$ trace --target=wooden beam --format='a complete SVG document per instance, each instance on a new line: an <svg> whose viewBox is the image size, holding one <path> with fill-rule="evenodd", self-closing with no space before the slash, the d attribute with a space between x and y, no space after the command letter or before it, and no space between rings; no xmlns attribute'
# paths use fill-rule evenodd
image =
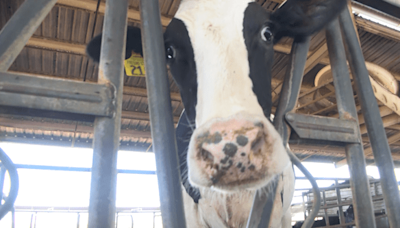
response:
<svg viewBox="0 0 400 228"><path fill-rule="evenodd" d="M76 8L85 10L93 12L95 12L97 7L97 1L91 0L58 0L57 4L60 5ZM128 9L128 18L135 21L140 21L140 11L133 9ZM172 19L164 16L161 16L161 22L163 26L167 26L170 22L171 20ZM99 8L99 13L105 14L105 3L101 1Z"/></svg>
<svg viewBox="0 0 400 228"><path fill-rule="evenodd" d="M88 133L93 134L93 126L81 125L70 124L62 123L46 122L28 121L30 120L13 119L4 117L0 117L0 126L15 128L27 129L47 131L59 131L68 132L72 133L75 132L75 126L76 128L76 132L83 133ZM151 135L149 131L141 131L135 130L121 129L121 137L147 138L151 138Z"/></svg>
<svg viewBox="0 0 400 228"><path fill-rule="evenodd" d="M393 143L395 143L400 140L400 133L398 133L392 136L388 137L388 141L389 145ZM373 155L372 147L367 147L369 148L364 149L364 154L367 156L371 155L372 153Z"/></svg>
<svg viewBox="0 0 400 228"><path fill-rule="evenodd" d="M31 37L26 45L26 46L33 47L61 52L74 53L72 54L86 55L85 48L86 50L86 45L76 43L61 41L39 37Z"/></svg>
<svg viewBox="0 0 400 228"><path fill-rule="evenodd" d="M315 67L322 59L327 57L328 55L328 51L326 42L325 40L313 51L308 53L307 61L306 61L304 73L303 75L307 74L307 73ZM274 91L274 92L272 100L273 105L279 98L280 93L282 88L282 84L280 84ZM275 47L274 48L276 51ZM290 49L289 52L290 54Z"/></svg>
<svg viewBox="0 0 400 228"><path fill-rule="evenodd" d="M396 142L400 140L400 133L398 133L388 138L388 143L391 144ZM368 158L374 159L373 156L373 154L372 147L367 147L369 148L365 148L364 151L365 157ZM340 167L347 164L347 160L345 159L342 160L336 163L336 166L339 167ZM392 156L393 160L397 161L400 160L400 156L392 153Z"/></svg>
<svg viewBox="0 0 400 228"><path fill-rule="evenodd" d="M274 51L279 52L285 54L290 54L291 52L291 45L279 44L280 43L276 44L275 44L273 48L274 48Z"/></svg>
<svg viewBox="0 0 400 228"><path fill-rule="evenodd" d="M128 111L122 111L122 119L128 119L137 120L150 121L149 113L140 112ZM173 120L175 124L178 123L179 119L179 116L173 116Z"/></svg>
<svg viewBox="0 0 400 228"><path fill-rule="evenodd" d="M314 68L322 59L327 57L328 55L328 50L326 42L326 40L324 40L315 51L313 51L308 57L305 66L304 75L306 74Z"/></svg>
<svg viewBox="0 0 400 228"><path fill-rule="evenodd" d="M395 124L397 125L394 125L387 127L387 129L396 130L400 131L400 124Z"/></svg>
<svg viewBox="0 0 400 228"><path fill-rule="evenodd" d="M382 118L383 125L385 128L396 124L400 123L400 116L398 114L394 113L395 114L391 114ZM360 126L360 133L363 134L367 133L367 128L365 124L364 124Z"/></svg>
<svg viewBox="0 0 400 228"><path fill-rule="evenodd" d="M379 106L379 109L381 117L384 117L393 113L393 111L389 108L385 106L381 106L380 108ZM365 120L363 114L359 114L358 117L359 123L360 125L365 123Z"/></svg>
<svg viewBox="0 0 400 228"><path fill-rule="evenodd" d="M379 106L379 109L381 117L384 117L393 113L393 111L389 108L385 106L381 106L380 108ZM365 120L363 115L362 113L358 115L358 120L360 125L365 123ZM338 112L337 114L335 114L328 117L338 118L339 116ZM361 109L361 106L356 106L356 109L359 110Z"/></svg>

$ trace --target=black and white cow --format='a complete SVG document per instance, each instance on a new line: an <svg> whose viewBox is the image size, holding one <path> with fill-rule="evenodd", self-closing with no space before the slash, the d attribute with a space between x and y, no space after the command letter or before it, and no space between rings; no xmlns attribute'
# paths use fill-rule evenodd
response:
<svg viewBox="0 0 400 228"><path fill-rule="evenodd" d="M273 45L285 36L301 38L310 35L319 30L338 14L346 4L346 0L289 0L281 7L273 13L266 12L260 5L250 0L182 0L178 10L165 32L165 47L167 62L180 91L185 110L177 127L178 150L180 158L187 227L193 228L198 227L245 227L247 222L255 190L265 188L278 174L280 176L273 214L271 227L291 227L290 205L294 189L294 176L289 158L285 151L281 138L270 122L271 106L271 71L273 60ZM126 56L128 57L132 50L142 54L140 30L136 28L128 28ZM98 62L100 53L100 35L88 45L87 53Z"/></svg>

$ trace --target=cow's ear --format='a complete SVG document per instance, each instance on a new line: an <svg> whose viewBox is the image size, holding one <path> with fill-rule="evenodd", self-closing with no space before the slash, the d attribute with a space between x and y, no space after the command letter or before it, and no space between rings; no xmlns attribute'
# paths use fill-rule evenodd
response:
<svg viewBox="0 0 400 228"><path fill-rule="evenodd" d="M143 57L142 44L141 36L141 32L140 28L134 27L128 27L127 29L127 33L126 54L125 59L127 59L131 56L132 52L132 51L139 54ZM86 48L86 52L88 56L94 60L95 62L99 62L100 58L101 46L102 34L99 34L90 41Z"/></svg>
<svg viewBox="0 0 400 228"><path fill-rule="evenodd" d="M308 36L320 30L343 10L347 2L346 0L287 0L282 6L271 15L271 20L274 32L274 42L277 42L282 36L297 37L301 37Z"/></svg>

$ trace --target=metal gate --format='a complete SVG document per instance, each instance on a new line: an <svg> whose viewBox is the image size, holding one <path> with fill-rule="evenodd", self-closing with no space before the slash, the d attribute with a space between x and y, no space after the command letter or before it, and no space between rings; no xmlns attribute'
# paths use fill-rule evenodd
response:
<svg viewBox="0 0 400 228"><path fill-rule="evenodd" d="M6 72L19 53L57 0L26 0L0 33L0 105L56 111L62 113L96 115L93 147L94 151L89 216L89 228L111 227L115 227L116 170L116 159L119 141L123 78L123 55L126 35L128 0L107 0L103 33L98 84L31 77ZM375 97L368 77L368 73L350 14L347 8L327 28L326 36L338 103L339 119L294 114L294 109L300 89L310 39L294 42L290 58L290 68L287 72L274 122L275 127L281 135L286 147L292 129L300 136L299 143L313 143L320 141L345 146L352 179L352 189L356 223L358 227L366 228L375 227L371 197L365 167L365 161L355 106L346 59L346 54L353 75L372 146L376 163L381 175L382 190L391 227L400 227L400 196L398 192L393 162ZM158 0L141 0L141 18L145 60L147 75L146 79L148 92L153 147L155 152L163 222L165 228L186 228L183 205L178 160L164 54L164 46ZM260 199L257 193L255 197L248 227L268 227L275 191L268 197ZM296 157L287 149L293 163L303 171L313 184L316 198L313 211L303 227L310 227L320 205L320 194L315 182Z"/></svg>

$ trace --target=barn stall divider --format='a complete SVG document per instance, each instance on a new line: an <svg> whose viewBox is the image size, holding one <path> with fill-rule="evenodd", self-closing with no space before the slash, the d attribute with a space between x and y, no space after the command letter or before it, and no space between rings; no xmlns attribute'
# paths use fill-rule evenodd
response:
<svg viewBox="0 0 400 228"><path fill-rule="evenodd" d="M123 67L123 55L126 35L128 0L113 1L107 0L104 24L98 84L34 77L6 72L33 33L57 1L53 0L26 0L0 32L0 105L51 111L54 117L65 118L73 113L78 118L85 118L95 116L94 150L93 159L91 191L89 210L89 228L107 227L115 227L116 170L116 158L119 141L121 114ZM352 180L352 190L354 198L355 218L357 226L363 228L376 227L365 167L365 161L353 95L345 57L346 53L351 68L371 141L375 160L381 175L382 190L391 227L398 227L400 223L400 197L398 192L393 163L376 100L368 77L368 73L350 14L347 7L336 20L327 27L327 41L338 103L339 119L304 115L293 113L300 89L309 43L309 39L293 42L290 63L291 68L287 70L282 92L274 121L274 125L283 138L284 144L288 145L290 133L293 129L300 137L290 143L324 143L345 146ZM170 100L159 6L158 0L141 0L141 18L145 60L147 75L146 79L148 92L153 146L156 157L162 216L164 227L185 227L185 221L173 121ZM257 193L254 199L253 207L247 227L267 227L273 204L266 200L274 196L275 192L271 191L269 197L261 199ZM321 198L315 182L288 147L287 150L293 163L303 171L313 184L315 196ZM314 217L319 210L320 200L315 199L313 210L302 227L311 227ZM344 42L347 48L345 52Z"/></svg>

